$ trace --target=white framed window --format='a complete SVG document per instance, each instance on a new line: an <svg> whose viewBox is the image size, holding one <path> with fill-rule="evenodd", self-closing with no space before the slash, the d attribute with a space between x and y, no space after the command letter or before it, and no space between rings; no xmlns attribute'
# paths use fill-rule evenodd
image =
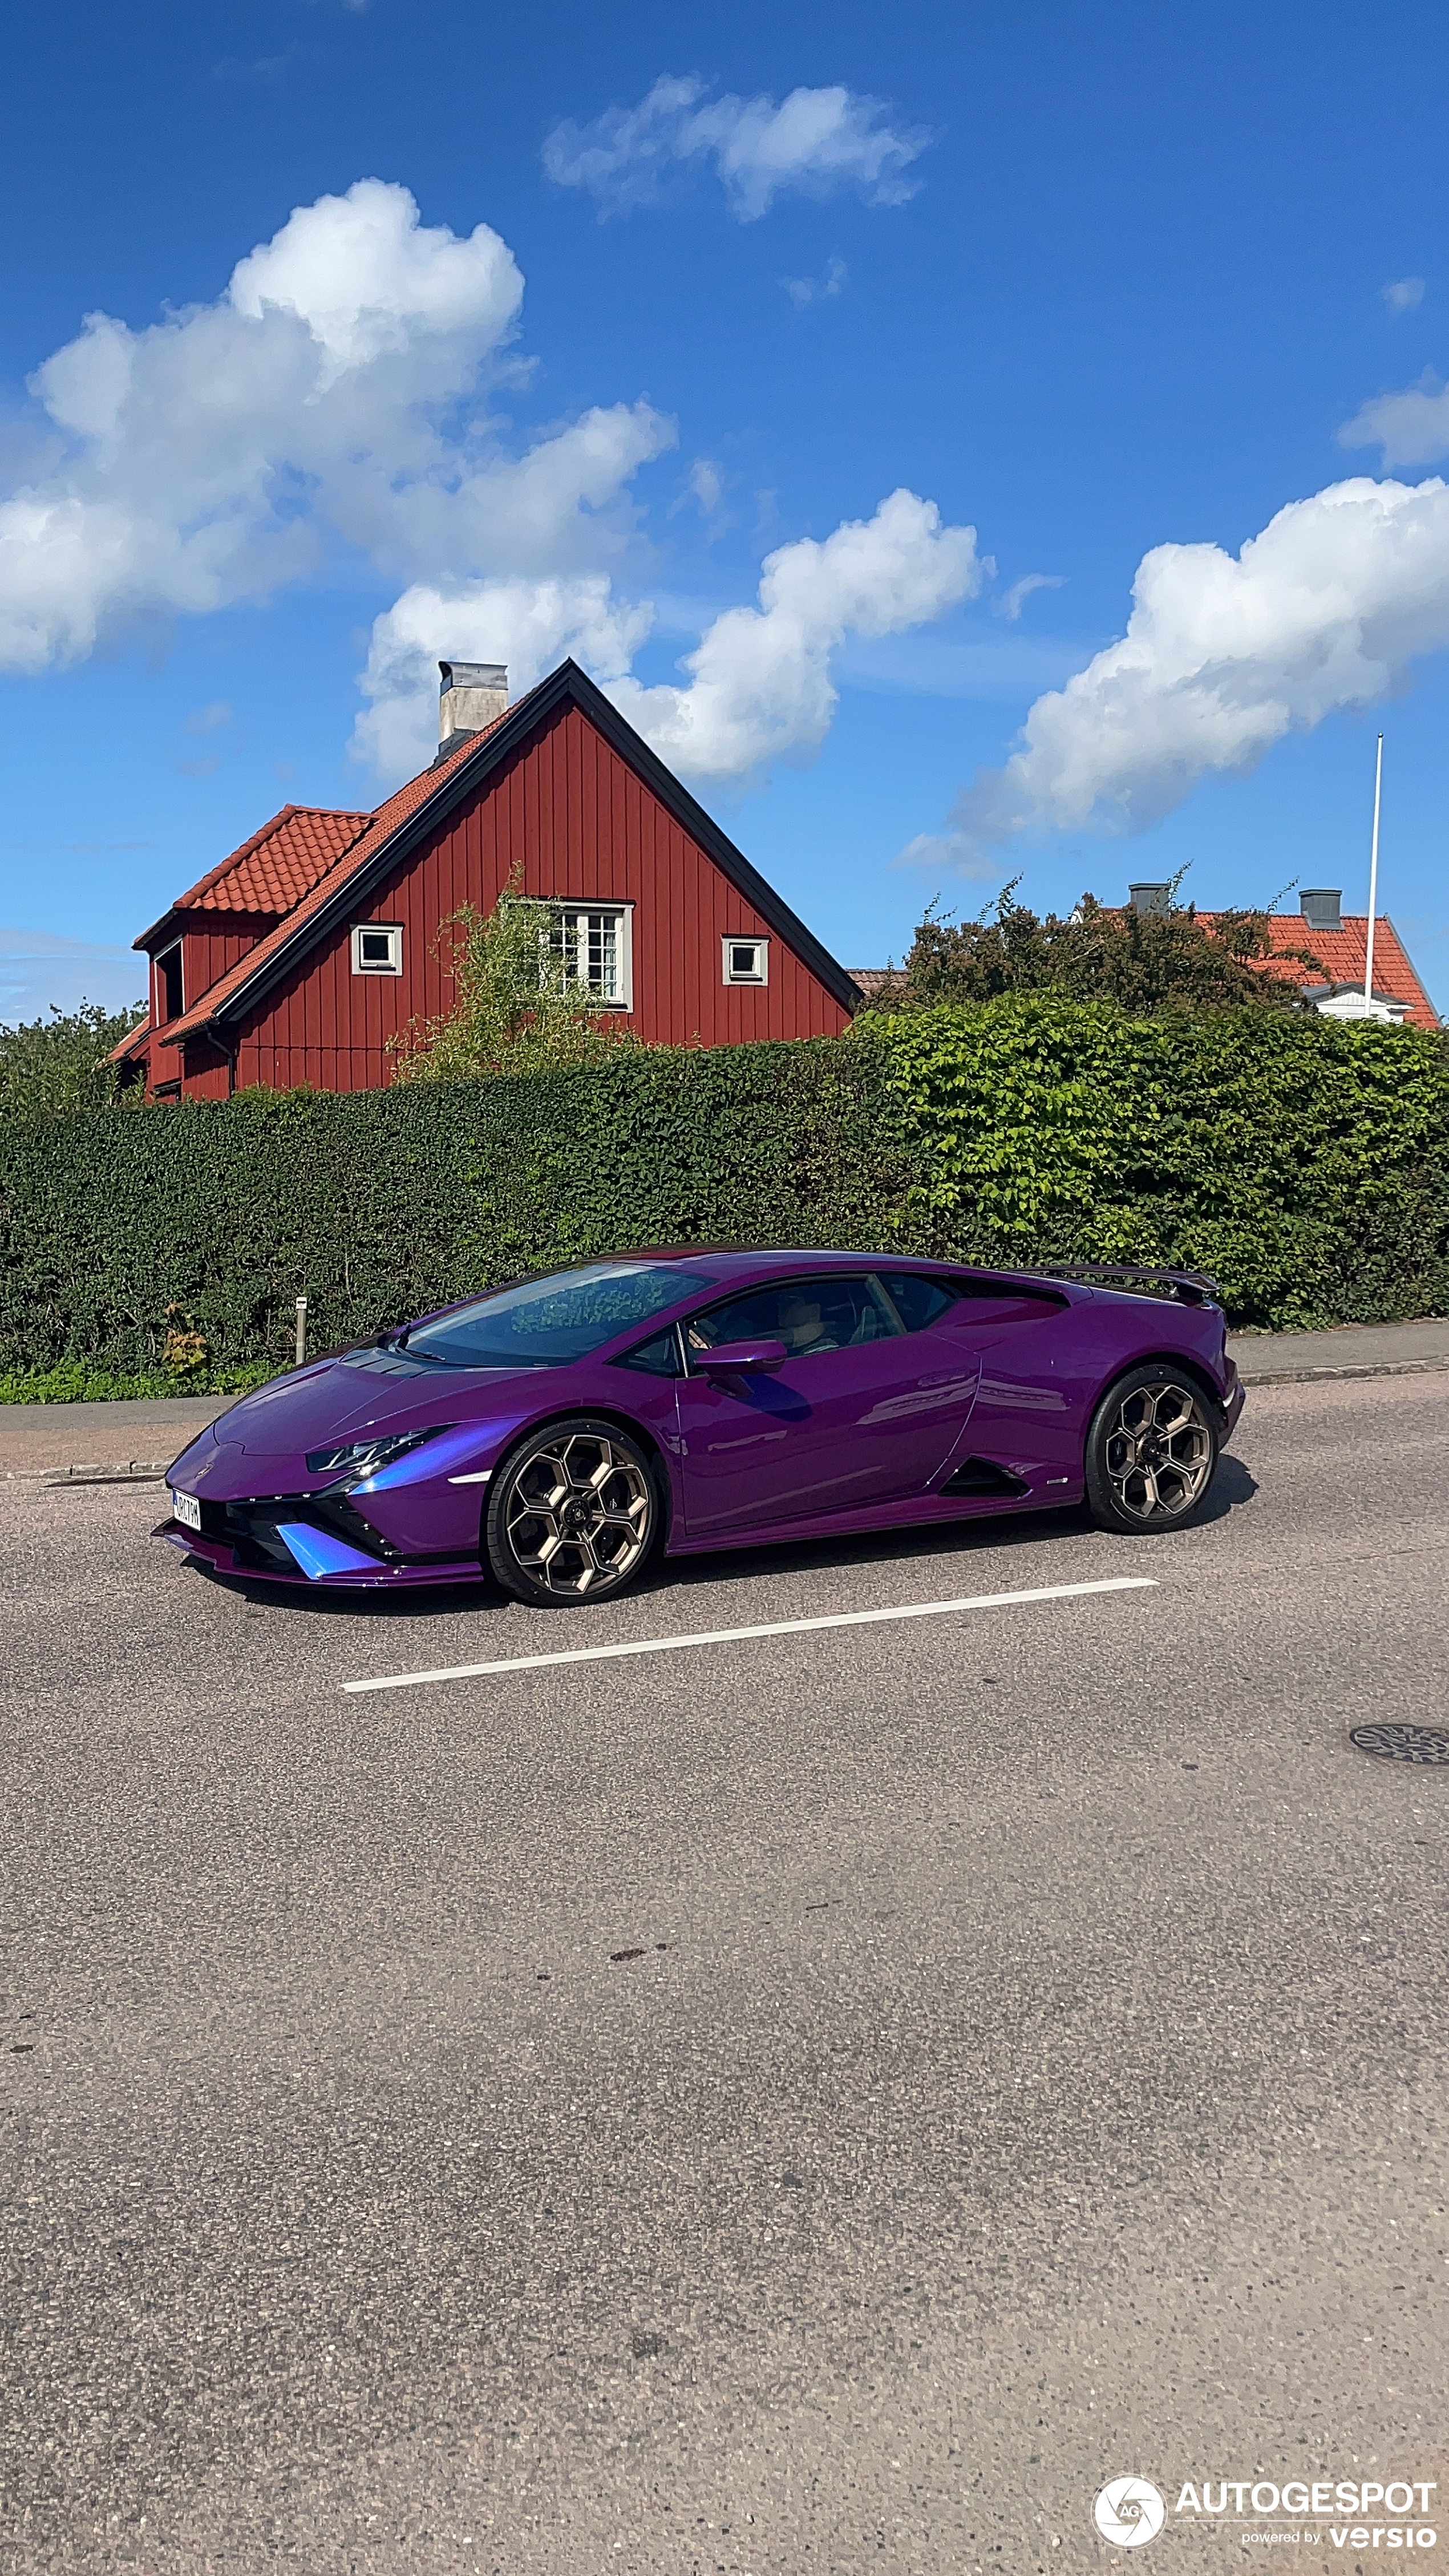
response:
<svg viewBox="0 0 1449 2576"><path fill-rule="evenodd" d="M353 974L402 976L403 931L400 925L366 923L355 925L351 933Z"/></svg>
<svg viewBox="0 0 1449 2576"><path fill-rule="evenodd" d="M769 939L754 935L726 935L722 942L723 981L725 985L768 985Z"/></svg>
<svg viewBox="0 0 1449 2576"><path fill-rule="evenodd" d="M580 906L557 904L550 906L555 923L549 939L554 956L565 964L571 977L589 985L602 1005L632 1011L632 905L598 905Z"/></svg>

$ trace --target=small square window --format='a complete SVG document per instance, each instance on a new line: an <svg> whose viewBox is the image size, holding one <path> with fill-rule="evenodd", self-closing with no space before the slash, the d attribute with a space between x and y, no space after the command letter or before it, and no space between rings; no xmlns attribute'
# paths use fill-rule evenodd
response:
<svg viewBox="0 0 1449 2576"><path fill-rule="evenodd" d="M726 984L766 985L768 981L768 962L769 940L761 938L726 936L723 941L723 979Z"/></svg>
<svg viewBox="0 0 1449 2576"><path fill-rule="evenodd" d="M355 925L352 931L352 967L354 973L400 976L402 972L402 930L399 925Z"/></svg>

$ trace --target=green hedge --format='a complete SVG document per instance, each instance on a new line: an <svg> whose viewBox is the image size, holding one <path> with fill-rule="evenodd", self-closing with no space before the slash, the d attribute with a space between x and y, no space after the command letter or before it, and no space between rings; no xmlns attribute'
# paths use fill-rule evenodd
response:
<svg viewBox="0 0 1449 2576"><path fill-rule="evenodd" d="M1279 1327L1449 1311L1449 1046L1438 1035L1244 1011L1132 1021L1114 1006L1031 996L869 1018L843 1040L630 1054L585 1071L349 1096L247 1094L224 1106L78 1115L10 1126L0 1137L0 1371L97 1370L148 1376L162 1363L173 1308L207 1341L212 1376L288 1361L297 1293L309 1294L312 1347L326 1347L520 1271L641 1244L750 1240L915 1249L987 1259L1172 1257L1218 1275L1236 1320Z"/></svg>
<svg viewBox="0 0 1449 2576"><path fill-rule="evenodd" d="M1207 1270L1221 1282L1233 1322L1283 1330L1449 1312L1449 1041L1443 1034L1246 1009L1132 1019L1110 1002L1079 1004L1044 995L900 1014L882 1025L879 1039L900 1108L899 1143L913 1169L911 1227L969 1258L1162 1259Z"/></svg>

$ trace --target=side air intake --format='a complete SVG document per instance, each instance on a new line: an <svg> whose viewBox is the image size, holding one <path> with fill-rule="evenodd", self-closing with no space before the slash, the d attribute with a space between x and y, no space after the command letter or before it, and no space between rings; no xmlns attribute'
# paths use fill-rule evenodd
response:
<svg viewBox="0 0 1449 2576"><path fill-rule="evenodd" d="M974 1456L962 1463L941 1489L943 1495L954 1498L971 1497L1013 1499L1027 1494L1030 1489L1026 1482L996 1462Z"/></svg>

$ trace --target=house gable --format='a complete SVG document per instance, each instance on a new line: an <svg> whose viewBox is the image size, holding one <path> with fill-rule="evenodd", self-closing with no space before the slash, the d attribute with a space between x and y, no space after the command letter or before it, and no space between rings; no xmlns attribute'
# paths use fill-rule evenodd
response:
<svg viewBox="0 0 1449 2576"><path fill-rule="evenodd" d="M577 667L567 663L504 717L396 796L293 912L159 1038L184 1058L187 1093L225 1092L232 1084L313 1082L328 1089L374 1088L392 1078L389 1044L411 1019L444 1013L455 997L444 924L465 903L486 914L517 869L530 896L626 912L632 950L632 1005L627 1024L652 1043L714 1043L831 1033L844 1027L860 999L851 980ZM367 922L400 932L400 974L357 973L351 933ZM721 964L725 943L753 939L769 969L759 984L726 984Z"/></svg>

